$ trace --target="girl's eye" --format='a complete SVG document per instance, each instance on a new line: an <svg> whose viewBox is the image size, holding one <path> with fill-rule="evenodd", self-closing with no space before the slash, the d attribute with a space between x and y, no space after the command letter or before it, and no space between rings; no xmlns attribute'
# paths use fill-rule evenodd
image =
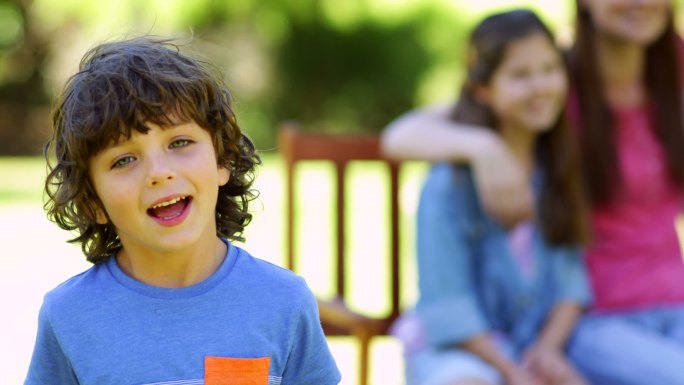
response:
<svg viewBox="0 0 684 385"><path fill-rule="evenodd" d="M547 73L551 73L555 71L559 68L559 64L555 63L549 63L544 66L544 72Z"/></svg>
<svg viewBox="0 0 684 385"><path fill-rule="evenodd" d="M512 78L515 79L519 80L527 78L530 75L529 70L523 69L519 69L512 72L511 75Z"/></svg>
<svg viewBox="0 0 684 385"><path fill-rule="evenodd" d="M170 148L181 148L186 147L191 144L191 141L187 139L179 139L174 141L170 144Z"/></svg>
<svg viewBox="0 0 684 385"><path fill-rule="evenodd" d="M125 156L116 160L112 166L112 168L118 168L123 167L133 162L136 159L132 156Z"/></svg>

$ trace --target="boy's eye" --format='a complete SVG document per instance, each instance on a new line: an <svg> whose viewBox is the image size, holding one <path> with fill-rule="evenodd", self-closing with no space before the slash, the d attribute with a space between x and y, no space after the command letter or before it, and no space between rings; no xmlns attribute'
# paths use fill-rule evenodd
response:
<svg viewBox="0 0 684 385"><path fill-rule="evenodd" d="M125 156L116 160L112 166L112 168L119 168L125 166L130 163L131 163L135 160L133 156Z"/></svg>
<svg viewBox="0 0 684 385"><path fill-rule="evenodd" d="M169 147L172 148L178 148L187 147L191 142L190 140L186 139L179 139L172 142Z"/></svg>

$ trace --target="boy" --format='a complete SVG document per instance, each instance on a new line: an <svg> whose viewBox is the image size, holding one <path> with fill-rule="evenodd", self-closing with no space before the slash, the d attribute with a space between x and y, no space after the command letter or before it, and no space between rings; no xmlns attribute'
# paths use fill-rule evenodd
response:
<svg viewBox="0 0 684 385"><path fill-rule="evenodd" d="M93 268L68 280L47 294L41 309L35 349L25 385L68 384L118 385L141 384L272 385L337 384L341 378L322 334L315 300L303 280L288 271L255 258L225 239L238 239L249 220L248 203L257 196L251 188L255 167L260 161L250 140L242 134L231 107L230 95L221 82L199 62L182 54L169 41L142 38L100 45L87 53L80 65L80 71L69 80L54 111L54 134L46 148L46 155L53 151L57 160L46 179L48 217L61 227L74 232Z"/></svg>

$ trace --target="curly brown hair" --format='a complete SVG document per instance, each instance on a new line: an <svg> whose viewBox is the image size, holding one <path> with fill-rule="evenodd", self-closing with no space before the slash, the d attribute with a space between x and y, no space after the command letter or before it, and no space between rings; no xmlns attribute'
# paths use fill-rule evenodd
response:
<svg viewBox="0 0 684 385"><path fill-rule="evenodd" d="M49 166L45 185L46 201L44 206L49 219L65 230L74 232L77 236L68 242L79 243L88 261L94 263L102 262L123 246L112 223L98 224L95 217L98 210L104 210L89 177L89 159L122 138L130 139L134 129L143 134L149 131L148 122L165 127L192 120L211 134L216 152L218 165L230 170L230 181L219 188L216 210L217 235L233 240L243 240L241 234L253 216L248 211L249 203L259 195L252 187L256 165L262 163L251 140L241 131L232 108L232 97L218 72L204 62L180 52L179 46L169 39L141 37L128 40L101 44L87 52L80 63L79 71L68 80L57 101L53 114L53 134L43 150Z"/></svg>

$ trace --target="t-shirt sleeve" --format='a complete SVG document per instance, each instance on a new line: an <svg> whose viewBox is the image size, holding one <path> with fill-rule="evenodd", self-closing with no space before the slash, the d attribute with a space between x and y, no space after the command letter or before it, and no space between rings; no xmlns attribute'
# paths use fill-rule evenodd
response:
<svg viewBox="0 0 684 385"><path fill-rule="evenodd" d="M470 180L465 173L455 174L451 167L438 166L433 169L422 191L417 218L417 249L420 296L416 309L416 313L423 324L428 343L433 346L448 346L463 342L480 333L486 332L490 327L477 295L477 287L474 275L476 268L468 227L475 224L467 210L467 205L471 204L472 199L468 193Z"/></svg>
<svg viewBox="0 0 684 385"><path fill-rule="evenodd" d="M285 369L283 373L282 385L335 385L340 383L341 376L326 341L320 322L317 303L313 294L302 279L301 299L297 325L292 342L292 346Z"/></svg>
<svg viewBox="0 0 684 385"><path fill-rule="evenodd" d="M39 314L38 329L34 350L26 379L24 385L34 385L57 384L64 385L79 384L75 374L67 358L61 348L50 321L48 301L45 301L42 306Z"/></svg>

